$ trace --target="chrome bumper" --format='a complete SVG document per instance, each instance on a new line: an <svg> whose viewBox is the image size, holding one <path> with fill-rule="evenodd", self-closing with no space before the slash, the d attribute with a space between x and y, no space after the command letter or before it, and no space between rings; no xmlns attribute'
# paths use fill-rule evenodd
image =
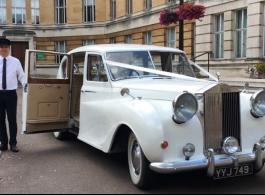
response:
<svg viewBox="0 0 265 195"><path fill-rule="evenodd" d="M241 155L233 155L225 157L215 157L214 152L211 148L210 150L209 148L207 157L205 159L197 160L192 160L179 162L167 163L152 163L150 164L150 168L154 171L160 173L165 173L163 174L182 172L196 170L206 169L207 171L207 176L211 178L214 174L214 172L216 167L231 167L245 164L252 163L254 166L254 170L258 171L262 169L265 158L265 151L262 151L262 146L261 148L260 144L255 144L252 153Z"/></svg>

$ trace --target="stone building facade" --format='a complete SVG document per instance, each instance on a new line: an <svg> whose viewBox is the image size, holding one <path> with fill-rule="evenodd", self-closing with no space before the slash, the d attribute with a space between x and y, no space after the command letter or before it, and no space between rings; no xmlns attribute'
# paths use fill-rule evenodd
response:
<svg viewBox="0 0 265 195"><path fill-rule="evenodd" d="M148 44L173 47L178 47L178 24L167 26L163 26L159 24L159 20L160 12L165 8L175 9L179 1L171 0L0 0L0 36L9 38L12 42L12 55L19 57L22 63L25 49L32 49L67 52L74 48L85 45L90 44L121 43ZM195 21L185 22L184 27L184 39L185 51L191 59L194 55L194 37Z"/></svg>
<svg viewBox="0 0 265 195"><path fill-rule="evenodd" d="M20 59L23 65L25 49L32 49L67 52L74 48L89 44L122 43L149 44L179 48L179 23L167 26L159 25L159 19L160 13L164 8L175 9L180 2L177 0L0 0L0 37L8 37L12 42L12 54ZM214 72L218 71L228 76L247 76L245 69L247 66L264 60L265 53L264 24L265 26L264 12L265 0L192 0L196 4L200 4L206 6L206 14L202 21L184 21L184 50L190 59L195 59L197 63L205 67L210 66L210 71ZM185 4L189 0L184 0Z"/></svg>

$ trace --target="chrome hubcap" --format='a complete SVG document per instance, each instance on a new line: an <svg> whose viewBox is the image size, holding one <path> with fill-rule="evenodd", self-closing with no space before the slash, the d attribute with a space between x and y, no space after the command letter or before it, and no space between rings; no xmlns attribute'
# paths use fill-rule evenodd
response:
<svg viewBox="0 0 265 195"><path fill-rule="evenodd" d="M132 163L134 170L135 174L138 175L140 174L140 170L141 156L141 150L139 144L138 145L137 141L134 141L133 145L132 146Z"/></svg>

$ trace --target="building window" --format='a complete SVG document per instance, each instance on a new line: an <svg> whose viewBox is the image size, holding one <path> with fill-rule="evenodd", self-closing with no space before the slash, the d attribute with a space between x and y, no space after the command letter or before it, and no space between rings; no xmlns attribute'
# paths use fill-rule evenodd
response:
<svg viewBox="0 0 265 195"><path fill-rule="evenodd" d="M89 45L95 45L95 40L84 40L83 44L84 46Z"/></svg>
<svg viewBox="0 0 265 195"><path fill-rule="evenodd" d="M95 20L95 0L84 0L84 22L95 22L96 18Z"/></svg>
<svg viewBox="0 0 265 195"><path fill-rule="evenodd" d="M31 0L31 10L32 24L36 24L35 25L40 23L40 9L39 0Z"/></svg>
<svg viewBox="0 0 265 195"><path fill-rule="evenodd" d="M176 30L174 26L173 28L171 28L167 29L167 47L176 48Z"/></svg>
<svg viewBox="0 0 265 195"><path fill-rule="evenodd" d="M132 35L126 35L125 40L126 44L132 44Z"/></svg>
<svg viewBox="0 0 265 195"><path fill-rule="evenodd" d="M214 51L215 53L215 58L219 59L224 57L224 25L224 14L220 14L215 16L215 24L214 35L215 43L214 41L215 47Z"/></svg>
<svg viewBox="0 0 265 195"><path fill-rule="evenodd" d="M147 45L151 45L152 43L152 35L151 31L147 32L146 32L144 37L145 39L145 44Z"/></svg>
<svg viewBox="0 0 265 195"><path fill-rule="evenodd" d="M176 0L168 0L168 3L176 3Z"/></svg>
<svg viewBox="0 0 265 195"><path fill-rule="evenodd" d="M0 24L6 24L6 0L0 0Z"/></svg>
<svg viewBox="0 0 265 195"><path fill-rule="evenodd" d="M246 44L247 38L247 9L242 10L236 11L236 23L235 27L236 45L236 57L238 58L242 58L246 57L246 50L247 42Z"/></svg>
<svg viewBox="0 0 265 195"><path fill-rule="evenodd" d="M132 13L132 8L133 4L132 1L134 0L126 0L126 11L127 15L131 15Z"/></svg>
<svg viewBox="0 0 265 195"><path fill-rule="evenodd" d="M56 14L55 16L56 20L56 24L65 24L66 22L66 1L64 0L55 0L55 6Z"/></svg>
<svg viewBox="0 0 265 195"><path fill-rule="evenodd" d="M110 38L109 41L110 44L116 44L116 38Z"/></svg>
<svg viewBox="0 0 265 195"><path fill-rule="evenodd" d="M26 7L25 0L12 0L12 23L15 24L25 24L26 22Z"/></svg>
<svg viewBox="0 0 265 195"><path fill-rule="evenodd" d="M110 0L110 16L111 20L115 20L116 18L116 0Z"/></svg>
<svg viewBox="0 0 265 195"><path fill-rule="evenodd" d="M64 41L57 41L59 42L55 42L55 46L56 52L65 53L66 53L66 42ZM56 58L56 63L59 64L60 64L61 61L64 56L62 55L57 55Z"/></svg>
<svg viewBox="0 0 265 195"><path fill-rule="evenodd" d="M152 8L152 0L145 0L145 9L148 10Z"/></svg>

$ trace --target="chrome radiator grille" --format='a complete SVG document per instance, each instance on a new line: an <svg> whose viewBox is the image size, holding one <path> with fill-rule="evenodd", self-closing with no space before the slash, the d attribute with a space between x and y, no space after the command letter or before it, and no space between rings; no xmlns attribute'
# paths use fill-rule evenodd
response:
<svg viewBox="0 0 265 195"><path fill-rule="evenodd" d="M231 136L235 137L239 142L241 148L241 127L240 104L240 96L239 92L230 92L226 93L205 93L204 96L204 138L204 149L206 150L210 148L214 149L215 152L222 152L222 142L226 137Z"/></svg>

